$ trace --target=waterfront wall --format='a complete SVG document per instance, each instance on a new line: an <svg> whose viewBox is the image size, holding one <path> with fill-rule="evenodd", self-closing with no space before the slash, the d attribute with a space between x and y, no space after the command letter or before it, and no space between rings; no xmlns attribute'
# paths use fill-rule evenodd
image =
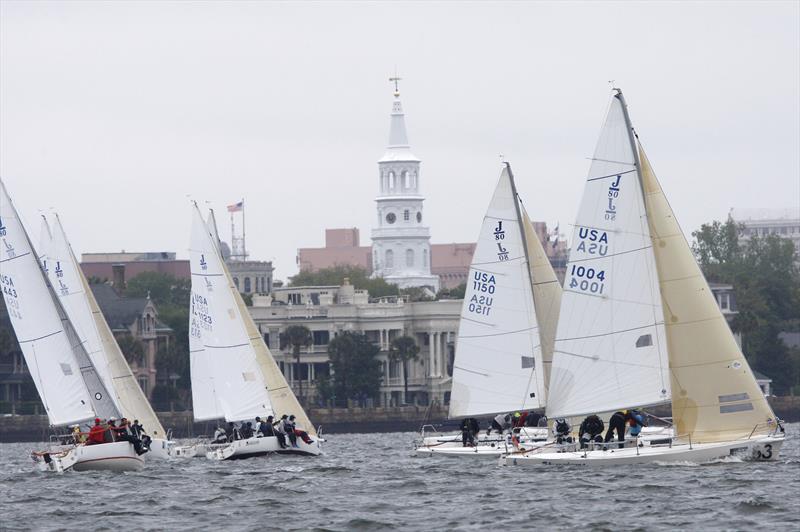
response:
<svg viewBox="0 0 800 532"><path fill-rule="evenodd" d="M423 424L441 425L446 423L447 408L439 405L432 407L413 406L386 408L337 408L333 409L317 408L307 411L311 420L322 428L323 433L357 433L418 431ZM29 415L15 416L7 415L0 418L0 442L17 442L46 441L51 433L46 416L40 415ZM191 412L159 412L158 416L164 426L172 429L173 438L183 438L212 434L215 427L213 422L194 422ZM786 397L770 397L769 401L778 416L788 422L800 422L800 396L788 396ZM457 423L451 421L448 426L453 429L457 428Z"/></svg>

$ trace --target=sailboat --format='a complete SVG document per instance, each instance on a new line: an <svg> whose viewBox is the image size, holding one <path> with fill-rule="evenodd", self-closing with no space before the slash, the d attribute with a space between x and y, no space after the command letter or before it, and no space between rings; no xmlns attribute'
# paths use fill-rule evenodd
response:
<svg viewBox="0 0 800 532"><path fill-rule="evenodd" d="M305 443L301 438L297 438L297 447L282 448L275 436L242 439L211 449L206 455L208 459L221 460L245 458L274 452L308 455L319 455L321 451L316 431L285 380L266 346L245 305L222 258L213 212L206 224L198 207L194 203L190 255L192 282L190 325L190 355L194 419L199 421L225 418L227 422L240 422L270 415L291 414L296 417L298 427L307 433L311 443Z"/></svg>
<svg viewBox="0 0 800 532"><path fill-rule="evenodd" d="M60 427L87 422L97 417L104 419L121 416L47 277L29 237L2 181L0 181L0 282L11 322L35 385L44 405L51 426ZM144 459L136 454L132 444L126 440L96 445L51 445L47 450L30 453L35 463L43 471L94 470L137 471L144 467Z"/></svg>
<svg viewBox="0 0 800 532"><path fill-rule="evenodd" d="M541 243L519 198L510 165L505 164L482 224L469 273L457 338L449 413L449 418L465 418L544 408L547 398L547 385L561 295L561 287ZM422 454L497 456L517 447L530 448L547 441L547 427L523 427L512 443L512 435L480 434L474 446L463 446L460 435L426 436L416 450Z"/></svg>
<svg viewBox="0 0 800 532"><path fill-rule="evenodd" d="M118 411L130 421L138 420L152 440L149 447L150 457L166 459L175 443L168 439L163 427L137 382L104 317L75 256L58 215L53 214L53 231L46 219L42 216L42 228L40 250L43 267L58 298L104 385L111 393L110 397Z"/></svg>
<svg viewBox="0 0 800 532"><path fill-rule="evenodd" d="M622 92L616 89L592 162L575 226L557 335L547 412L550 418L577 416L666 402L671 403L674 435L663 442L646 444L635 437L631 447L599 444L594 448L528 453L506 457L506 464L589 464L596 465L678 461L703 462L733 455L748 459L776 460L784 439L783 430L758 385L715 300L632 127Z"/></svg>

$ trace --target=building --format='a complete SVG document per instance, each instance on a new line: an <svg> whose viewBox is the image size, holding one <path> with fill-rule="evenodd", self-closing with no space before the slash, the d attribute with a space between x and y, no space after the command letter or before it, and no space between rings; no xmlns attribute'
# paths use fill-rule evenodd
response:
<svg viewBox="0 0 800 532"><path fill-rule="evenodd" d="M242 255L236 258L232 257L229 246L224 242L220 241L221 252L235 284L240 293L249 295L258 294L268 294L272 291L273 285L273 273L274 269L270 261L246 260L246 255Z"/></svg>
<svg viewBox="0 0 800 532"><path fill-rule="evenodd" d="M166 350L175 337L172 329L158 320L158 314L155 304L147 297L126 297L119 294L110 284L100 283L90 285L95 298L137 381L145 395L149 398L159 379L156 363L157 352L162 349ZM165 381L166 377L162 376L161 380Z"/></svg>
<svg viewBox="0 0 800 532"><path fill-rule="evenodd" d="M436 292L439 288L439 278L431 273L430 230L424 223L423 210L424 197L420 194L420 161L411 151L407 135L404 115L397 87L398 78L394 78L395 84L394 100L392 108L388 146L384 155L378 162L379 170L379 194L376 198L377 216L377 226L372 229L372 274L402 288L427 286Z"/></svg>
<svg viewBox="0 0 800 532"><path fill-rule="evenodd" d="M736 209L731 211L731 219L744 226L739 238L740 243L749 241L753 237L765 237L769 235L775 235L792 241L795 249L795 260L800 262L800 212L795 209Z"/></svg>
<svg viewBox="0 0 800 532"><path fill-rule="evenodd" d="M275 288L272 296L254 296L250 312L282 370L295 391L299 394L299 381L303 380L303 394L307 402L316 402L316 381L320 376L329 374L328 344L332 338L345 331L362 333L381 349L379 358L383 366L383 377L379 401L380 405L398 405L404 403L428 404L432 399L442 403L448 403L455 341L462 300L448 300L408 303L401 296L370 301L369 294L346 283L341 286ZM402 363L390 363L388 356L391 340L404 335L414 337L420 349L419 361L409 363L409 397L403 397L404 384ZM302 350L300 367L296 367L290 349L280 350L280 334L290 325L304 325L312 331L313 345Z"/></svg>
<svg viewBox="0 0 800 532"><path fill-rule="evenodd" d="M329 268L341 265L356 266L360 267L372 273L371 246L361 246L359 228L345 228L341 229L325 229L325 248L299 248L296 260L300 271L316 271L320 269Z"/></svg>

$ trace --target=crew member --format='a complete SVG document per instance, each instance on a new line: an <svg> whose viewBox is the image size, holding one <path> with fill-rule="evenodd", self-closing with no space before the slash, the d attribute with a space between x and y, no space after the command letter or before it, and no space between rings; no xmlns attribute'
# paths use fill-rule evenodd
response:
<svg viewBox="0 0 800 532"><path fill-rule="evenodd" d="M574 443L571 434L572 427L565 418L558 418L554 420L552 430L554 438L557 444Z"/></svg>
<svg viewBox="0 0 800 532"><path fill-rule="evenodd" d="M99 418L95 418L94 424L91 428L89 433L88 440L86 443L88 445L100 444L105 443L105 436L106 428L101 424L101 420Z"/></svg>
<svg viewBox="0 0 800 532"><path fill-rule="evenodd" d="M274 429L274 434L276 437L282 450L288 448L286 441L286 433L284 427L283 419L273 422L273 416L269 416L267 419L272 425Z"/></svg>
<svg viewBox="0 0 800 532"><path fill-rule="evenodd" d="M473 431L473 425L472 421L478 422L473 418L464 418L461 423L460 427L462 435L462 447L467 447L467 445L471 446L475 446L475 435Z"/></svg>
<svg viewBox="0 0 800 532"><path fill-rule="evenodd" d="M586 417L581 424L579 428L579 438L581 450L587 448L589 442L601 443L603 441L602 434L605 427L603 422L597 415L593 414Z"/></svg>
<svg viewBox="0 0 800 532"><path fill-rule="evenodd" d="M212 442L214 444L223 444L228 442L228 438L226 432L224 428L220 426L218 426L214 434L214 438Z"/></svg>
<svg viewBox="0 0 800 532"><path fill-rule="evenodd" d="M624 448L625 430L626 421L630 418L630 414L628 410L623 411L618 411L613 414L609 420L609 427L604 440L607 443L613 439L613 433L617 431L617 438L620 443L618 444L618 448Z"/></svg>
<svg viewBox="0 0 800 532"><path fill-rule="evenodd" d="M294 425L289 419L288 415L284 414L281 418L281 422L284 432L288 438L290 442L292 447L298 447L297 443L297 439L296 435L294 431Z"/></svg>
<svg viewBox="0 0 800 532"><path fill-rule="evenodd" d="M299 437L307 444L312 444L313 442L307 432L297 428L295 417L294 415L289 416L289 420L291 423L294 430L294 434Z"/></svg>
<svg viewBox="0 0 800 532"><path fill-rule="evenodd" d="M645 418L643 414L637 410L630 410L628 422L630 435L633 437L638 437L642 429L646 424Z"/></svg>
<svg viewBox="0 0 800 532"><path fill-rule="evenodd" d="M487 435L491 434L492 430L494 430L501 434L504 432L505 428L509 426L510 419L510 415L506 414L499 414L492 420L491 425L487 431Z"/></svg>

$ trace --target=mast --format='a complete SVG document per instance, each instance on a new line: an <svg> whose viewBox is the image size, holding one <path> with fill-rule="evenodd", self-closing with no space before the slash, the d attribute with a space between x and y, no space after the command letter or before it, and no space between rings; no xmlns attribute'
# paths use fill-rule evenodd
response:
<svg viewBox="0 0 800 532"><path fill-rule="evenodd" d="M509 162L504 162L509 174L510 182L514 199L514 205L520 231L520 234L523 235L522 241L522 245L524 252L526 264L530 265L530 260L529 251L526 238L524 238L525 231L523 224L523 218L519 203L521 202L516 188L515 179ZM532 288L534 281L530 274L530 268L528 268L528 276Z"/></svg>

